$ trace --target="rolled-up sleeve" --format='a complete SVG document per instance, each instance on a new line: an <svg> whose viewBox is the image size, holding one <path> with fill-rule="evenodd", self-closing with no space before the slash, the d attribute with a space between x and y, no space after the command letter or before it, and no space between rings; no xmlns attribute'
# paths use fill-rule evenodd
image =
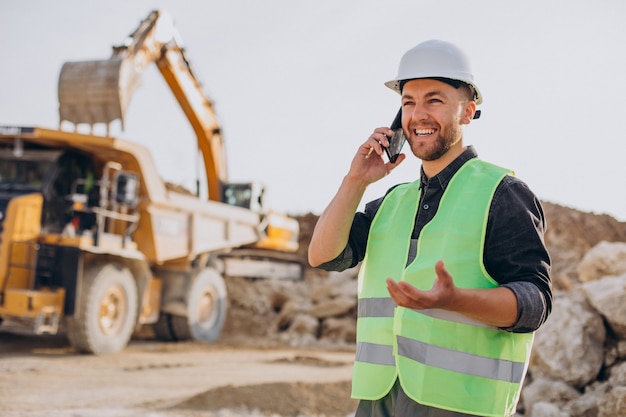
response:
<svg viewBox="0 0 626 417"><path fill-rule="evenodd" d="M363 212L357 212L354 216L347 245L341 253L334 259L318 266L319 269L330 271L342 271L346 269L354 267L364 259L366 249L367 245L367 241L372 220L383 200L382 197L378 199L367 203Z"/></svg>
<svg viewBox="0 0 626 417"><path fill-rule="evenodd" d="M524 182L514 177L506 177L498 187L493 199L488 220L484 259L485 267L490 275L502 286L510 289L516 296L518 303L518 318L513 326L504 330L515 332L531 332L539 328L550 314L552 306L552 296L550 272L551 262L544 238L546 223L541 203Z"/></svg>

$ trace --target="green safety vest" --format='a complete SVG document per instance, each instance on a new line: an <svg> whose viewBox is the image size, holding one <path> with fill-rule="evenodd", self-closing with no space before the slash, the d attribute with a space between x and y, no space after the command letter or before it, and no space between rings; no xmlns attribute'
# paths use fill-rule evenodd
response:
<svg viewBox="0 0 626 417"><path fill-rule="evenodd" d="M366 252L359 274L357 337L356 356L353 371L352 397L361 399L376 400L387 394L398 377L404 391L414 400L425 405L464 413L487 416L508 416L514 414L528 365L534 334L507 332L456 313L439 309L414 310L396 306L386 290L385 278L408 282L421 290L430 290L436 278L435 263L442 258L457 287L466 288L492 288L499 285L487 272L483 264L483 251L488 213L495 190L502 179L512 172L475 158L463 165L451 180L443 195L436 215L422 230L418 239L416 257L407 267L406 262L420 196L419 181L397 186L385 198L371 224Z"/></svg>

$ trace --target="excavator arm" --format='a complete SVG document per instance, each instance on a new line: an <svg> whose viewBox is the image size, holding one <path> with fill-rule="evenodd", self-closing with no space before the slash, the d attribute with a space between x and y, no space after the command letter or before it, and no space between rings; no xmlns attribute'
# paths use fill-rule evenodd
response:
<svg viewBox="0 0 626 417"><path fill-rule="evenodd" d="M197 145L203 156L207 179L208 200L223 201L223 187L227 182L227 170L225 153L221 131L212 103L203 92L187 58L179 35L169 14L156 10L151 13L125 41L122 45L113 47L113 54L108 60L67 62L63 65L59 79L59 105L60 123L66 121L76 124L87 124L92 127L98 123L105 123L108 129L110 123L119 119L123 129L126 110L133 94L140 84L141 75L146 66L155 63L185 114L197 136Z"/></svg>
<svg viewBox="0 0 626 417"><path fill-rule="evenodd" d="M221 201L223 193L222 188L227 181L227 176L225 152L220 128L216 118L212 103L205 97L197 80L189 68L189 63L185 58L184 51L178 47L174 48L170 47L162 54L156 62L161 73L172 91L195 131L199 148L203 156L204 165L207 172L208 194L210 200Z"/></svg>

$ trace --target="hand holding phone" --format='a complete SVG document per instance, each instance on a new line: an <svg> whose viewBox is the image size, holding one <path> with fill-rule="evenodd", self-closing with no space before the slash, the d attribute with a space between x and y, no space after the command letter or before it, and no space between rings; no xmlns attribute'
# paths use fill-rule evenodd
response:
<svg viewBox="0 0 626 417"><path fill-rule="evenodd" d="M389 146L384 148L390 162L395 163L406 140L401 124L402 109L400 108L393 121L390 127L394 132L393 136L389 140Z"/></svg>

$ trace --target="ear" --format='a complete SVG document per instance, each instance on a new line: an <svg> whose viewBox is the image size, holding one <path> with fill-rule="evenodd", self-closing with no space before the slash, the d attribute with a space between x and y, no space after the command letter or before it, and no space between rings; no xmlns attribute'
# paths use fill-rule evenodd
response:
<svg viewBox="0 0 626 417"><path fill-rule="evenodd" d="M471 120L473 120L474 116L476 112L476 104L473 100L469 100L465 103L463 112L464 111L463 115L461 119L461 124L470 124Z"/></svg>

